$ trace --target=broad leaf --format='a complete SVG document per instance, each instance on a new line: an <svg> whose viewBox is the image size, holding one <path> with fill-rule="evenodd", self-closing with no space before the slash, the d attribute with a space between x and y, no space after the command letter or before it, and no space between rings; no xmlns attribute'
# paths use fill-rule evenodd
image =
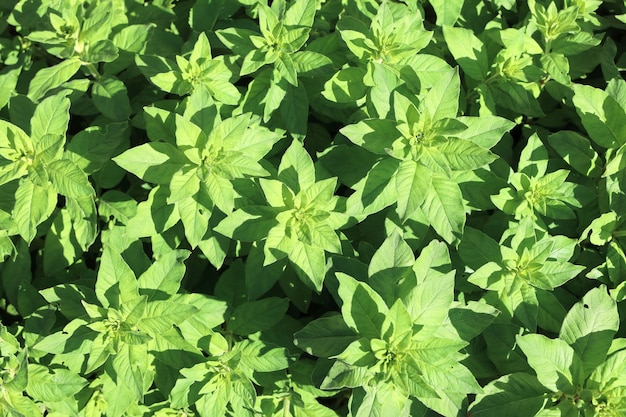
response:
<svg viewBox="0 0 626 417"><path fill-rule="evenodd" d="M586 294L581 301L575 304L566 316L561 329L560 338L570 344L582 362L584 368L583 375L587 375L604 361L614 336L619 326L619 318L615 301L609 296L604 287L593 289Z"/></svg>
<svg viewBox="0 0 626 417"><path fill-rule="evenodd" d="M341 309L343 317L349 327L362 336L370 338L382 338L383 326L388 309L381 297L370 288L367 284L356 281L354 278L342 273L338 273L337 278L339 281L339 295L343 301Z"/></svg>

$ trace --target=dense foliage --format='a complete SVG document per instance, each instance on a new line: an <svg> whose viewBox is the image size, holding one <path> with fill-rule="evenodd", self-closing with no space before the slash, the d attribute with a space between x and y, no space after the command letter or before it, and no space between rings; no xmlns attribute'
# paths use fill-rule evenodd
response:
<svg viewBox="0 0 626 417"><path fill-rule="evenodd" d="M13 417L228 416L358 417L457 416L489 417L626 416L626 330L621 326L626 296L626 80L626 5L623 1L567 0L273 0L2 0L0 10L0 415Z"/></svg>

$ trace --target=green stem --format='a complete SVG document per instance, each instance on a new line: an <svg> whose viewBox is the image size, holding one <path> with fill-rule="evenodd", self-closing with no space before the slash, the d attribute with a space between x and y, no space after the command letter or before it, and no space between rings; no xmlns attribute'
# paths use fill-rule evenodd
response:
<svg viewBox="0 0 626 417"><path fill-rule="evenodd" d="M544 56L549 54L551 49L551 46L552 38L548 37L545 39Z"/></svg>
<svg viewBox="0 0 626 417"><path fill-rule="evenodd" d="M101 75L98 70L93 63L83 62L83 63L87 69L91 76L93 76L95 80L99 80L101 77Z"/></svg>
<svg viewBox="0 0 626 417"><path fill-rule="evenodd" d="M483 85L487 86L493 83L500 75L498 71L480 83L478 86ZM466 101L470 102L471 101L478 97L477 87L466 97Z"/></svg>
<svg viewBox="0 0 626 417"><path fill-rule="evenodd" d="M287 395L283 401L283 416L286 417L287 417L291 416L290 409L290 397L288 396Z"/></svg>

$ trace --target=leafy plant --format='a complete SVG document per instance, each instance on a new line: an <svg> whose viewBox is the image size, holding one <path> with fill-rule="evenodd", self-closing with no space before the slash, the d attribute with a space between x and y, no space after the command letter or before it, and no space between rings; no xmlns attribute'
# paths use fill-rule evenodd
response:
<svg viewBox="0 0 626 417"><path fill-rule="evenodd" d="M620 2L581 0L486 1L440 0L8 0L0 3L0 410L2 416L96 417L237 416L305 417L468 416L619 416L624 414L624 329L620 325L626 297L626 90L625 5Z"/></svg>
<svg viewBox="0 0 626 417"><path fill-rule="evenodd" d="M589 291L570 311L565 318L558 339L552 339L540 334L527 334L518 337L518 342L536 376L524 373L509 374L491 382L485 389L485 394L479 395L471 408L473 415L499 415L503 412L512 415L527 415L529 411L536 414L543 410L559 410L556 412L577 415L611 415L619 412L623 406L620 392L623 386L620 380L620 357L623 353L617 340L612 340L620 324L615 301L606 293L606 288L600 287ZM518 404L525 404L521 409Z"/></svg>

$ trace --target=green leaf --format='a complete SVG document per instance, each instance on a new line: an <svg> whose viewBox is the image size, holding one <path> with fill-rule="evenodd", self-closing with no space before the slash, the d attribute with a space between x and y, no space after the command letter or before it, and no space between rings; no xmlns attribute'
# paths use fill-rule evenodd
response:
<svg viewBox="0 0 626 417"><path fill-rule="evenodd" d="M66 202L66 206L72 218L74 234L83 251L86 251L94 242L97 236L97 215L94 198L91 196L84 196L86 197L74 198L67 197Z"/></svg>
<svg viewBox="0 0 626 417"><path fill-rule="evenodd" d="M154 301L147 304L143 317L138 321L137 326L142 330L154 337L165 332L174 325L178 325L189 318L199 310L196 307L188 304L186 305L172 301Z"/></svg>
<svg viewBox="0 0 626 417"><path fill-rule="evenodd" d="M375 386L369 386L360 388L353 391L349 404L350 410L350 415L356 417L383 417L387 415L404 416L406 412L407 396L399 389L390 384L381 383Z"/></svg>
<svg viewBox="0 0 626 417"><path fill-rule="evenodd" d="M553 52L541 56L540 60L544 71L554 80L564 85L571 85L570 72L570 67L568 59L562 54Z"/></svg>
<svg viewBox="0 0 626 417"><path fill-rule="evenodd" d="M622 349L608 356L593 372L590 376L587 386L592 389L596 389L602 392L612 392L617 393L624 387L624 375L626 360L626 350Z"/></svg>
<svg viewBox="0 0 626 417"><path fill-rule="evenodd" d="M537 334L525 334L527 335L517 337L517 342L524 353L528 357L528 362L536 373L539 381L549 390L555 392L564 392L568 394L575 394L577 385L582 383L579 366L578 359L573 349L564 341L560 339L550 339L543 335Z"/></svg>
<svg viewBox="0 0 626 417"><path fill-rule="evenodd" d="M39 70L30 82L29 87L28 98L34 101L38 101L50 90L57 87L67 81L78 72L82 64L80 60L76 58L70 58L59 63L59 64Z"/></svg>
<svg viewBox="0 0 626 417"><path fill-rule="evenodd" d="M325 358L337 355L343 351L353 342L357 339L354 331L347 326L341 315L332 315L314 320L306 325L303 329L294 334L294 341L297 346L309 354Z"/></svg>
<svg viewBox="0 0 626 417"><path fill-rule="evenodd" d="M282 55L275 61L274 77L286 80L290 86L298 86L297 73L292 59L290 55Z"/></svg>
<svg viewBox="0 0 626 417"><path fill-rule="evenodd" d="M125 346L114 358L105 365L109 374L115 375L115 382L111 381L109 384L104 384L102 396L107 403L107 414L114 416L122 416L129 407L140 399L141 395L138 378L135 377L136 373L133 371L138 371L143 364L139 365L132 363L127 352L131 347Z"/></svg>
<svg viewBox="0 0 626 417"><path fill-rule="evenodd" d="M465 222L465 210L461 192L457 184L438 174L433 174L421 208L435 230L441 236L449 243L454 244L458 244L462 235Z"/></svg>
<svg viewBox="0 0 626 417"><path fill-rule="evenodd" d="M289 366L288 351L284 348L270 348L264 343L260 341L255 341L245 340L236 347L237 351L241 352L240 363L240 367L256 372L271 372L284 369Z"/></svg>
<svg viewBox="0 0 626 417"><path fill-rule="evenodd" d="M205 2L195 2L190 11L189 24L195 31L203 32L212 30L224 6L225 0L212 0Z"/></svg>
<svg viewBox="0 0 626 417"><path fill-rule="evenodd" d="M564 130L550 135L548 138L548 142L563 159L573 168L581 174L592 177L596 177L600 175L601 170L601 166L598 155L592 147L589 140L576 132Z"/></svg>
<svg viewBox="0 0 626 417"><path fill-rule="evenodd" d="M64 143L65 145L65 139L63 135L45 134L35 143L35 151L40 161L45 164L62 158Z"/></svg>
<svg viewBox="0 0 626 417"><path fill-rule="evenodd" d="M3 406L2 411L8 413L4 415L19 417L26 416L40 417L44 415L36 402L25 396L19 391L11 390L7 390L6 399L0 403Z"/></svg>
<svg viewBox="0 0 626 417"><path fill-rule="evenodd" d="M146 181L161 184L168 184L172 176L179 170L186 165L192 164L185 156L185 155L169 143L156 142L144 144L130 149L113 159L119 166L136 175Z"/></svg>
<svg viewBox="0 0 626 417"><path fill-rule="evenodd" d="M240 335L246 335L254 333L258 331L266 330L276 325L283 317L287 310L289 304L287 299L274 297L269 297L256 301L248 301L236 307L228 321L228 329L234 333Z"/></svg>
<svg viewBox="0 0 626 417"><path fill-rule="evenodd" d="M484 389L484 393L477 396L475 401L470 408L471 415L477 417L498 417L502 416L521 417L534 416L548 404L550 392L548 393L546 388L532 375L524 373L514 373L502 377L489 383Z"/></svg>
<svg viewBox="0 0 626 417"><path fill-rule="evenodd" d="M446 118L453 118L457 116L459 105L460 79L457 69L452 69L443 73L438 81L426 94L420 104L420 110L428 114L433 122Z"/></svg>
<svg viewBox="0 0 626 417"><path fill-rule="evenodd" d="M464 231L464 235L459 247L459 253L464 262L469 266L475 270L479 268L483 265L490 262L500 262L502 258L500 247L496 241L479 230L467 226Z"/></svg>
<svg viewBox="0 0 626 417"><path fill-rule="evenodd" d="M71 217L68 210L61 210L55 217L49 231L45 236L43 265L45 273L50 276L55 274L61 271L65 268L75 263L79 258L82 251L80 247L72 235Z"/></svg>
<svg viewBox="0 0 626 417"><path fill-rule="evenodd" d="M481 334L494 320L500 312L495 308L485 303L470 301L466 306L458 307L452 307L448 312L449 320L456 331L463 340L469 340Z"/></svg>
<svg viewBox="0 0 626 417"><path fill-rule="evenodd" d="M551 290L562 285L573 278L585 269L584 267L560 261L545 261L543 265L537 274L532 274L529 278L529 282L536 287L546 290Z"/></svg>
<svg viewBox="0 0 626 417"><path fill-rule="evenodd" d="M368 369L364 367L360 367L352 366L342 361L338 360L335 361L325 377L321 385L321 389L334 389L346 387L361 387L368 376Z"/></svg>
<svg viewBox="0 0 626 417"><path fill-rule="evenodd" d="M127 225L127 232L128 236L133 238L159 235L174 226L180 219L178 211L175 210L175 206L167 204L167 193L166 189L159 187L155 187L150 192L147 200L138 204L137 209L137 213L134 217L130 219Z"/></svg>
<svg viewBox="0 0 626 417"><path fill-rule="evenodd" d="M307 131L309 111L309 101L306 89L302 83L296 86L288 85L287 88L286 96L279 108L279 114L283 121L285 127L291 136L296 140L301 141L305 138Z"/></svg>
<svg viewBox="0 0 626 417"><path fill-rule="evenodd" d="M278 171L278 179L284 182L293 191L297 193L310 187L315 183L315 171L312 159L300 142L294 140L284 154L281 160Z"/></svg>
<svg viewBox="0 0 626 417"><path fill-rule="evenodd" d="M78 165L86 174L90 175L104 168L111 162L111 158L118 152L120 147L127 141L130 131L126 122L110 123L102 127L98 126L91 126L79 132L73 136L66 148L66 157Z"/></svg>
<svg viewBox="0 0 626 417"><path fill-rule="evenodd" d="M114 43L119 49L133 53L139 53L144 51L148 40L154 29L153 24L138 24L134 25L128 25L124 27L118 32L114 34L112 39Z"/></svg>
<svg viewBox="0 0 626 417"><path fill-rule="evenodd" d="M51 371L48 367L36 364L29 364L28 368L29 376L29 383L27 389L28 394L39 401L52 402L62 401L77 394L88 383L85 379L71 371L60 368Z"/></svg>
<svg viewBox="0 0 626 417"><path fill-rule="evenodd" d="M313 25L316 12L316 6L306 1L294 1L284 14L284 24L290 27L298 28L305 27L309 27ZM308 30L307 33L307 38L308 36Z"/></svg>
<svg viewBox="0 0 626 417"><path fill-rule="evenodd" d="M211 211L207 209L207 205L210 205L210 200L198 195L186 198L177 202L177 206L180 214L181 219L185 228L185 235L192 248L196 247L204 237L208 230ZM198 194L204 194L202 191Z"/></svg>
<svg viewBox="0 0 626 417"><path fill-rule="evenodd" d="M438 276L431 276L422 282L418 282L417 286L409 293L402 296L414 323L429 326L440 326L447 319L449 310L454 298L454 273L451 272L447 274ZM424 274L421 270L416 272L420 275Z"/></svg>
<svg viewBox="0 0 626 417"><path fill-rule="evenodd" d="M240 75L247 75L253 73L258 70L266 64L267 58L267 54L263 51L259 49L254 49L249 52L245 55L240 71Z"/></svg>
<svg viewBox="0 0 626 417"><path fill-rule="evenodd" d="M464 73L475 80L481 81L487 78L489 67L487 49L481 40L475 36L471 30L459 27L443 26L443 30L444 38L449 49L456 61L460 66ZM444 3L448 8L452 5L463 4L463 0L459 1L446 2L442 1L440 5L436 1L433 5L438 15L438 21L443 20L457 20L448 14L440 19L440 13L437 9L442 10ZM446 26L451 23L445 22Z"/></svg>
<svg viewBox="0 0 626 417"><path fill-rule="evenodd" d="M54 186L59 194L72 198L77 198L94 196L95 192L88 179L87 175L72 161L65 159L60 159L47 164L47 171Z"/></svg>
<svg viewBox="0 0 626 417"><path fill-rule="evenodd" d="M339 284L339 296L343 302L341 309L343 318L347 325L361 336L373 339L382 337L384 330L383 325L385 318L389 311L382 298L366 284L355 280L354 278L342 273L336 273Z"/></svg>
<svg viewBox="0 0 626 417"><path fill-rule="evenodd" d="M390 117L391 104L389 98L399 83L398 76L389 68L381 63L375 61L369 63L367 78L371 77L371 81L363 81L368 84L371 83L372 87L369 93L366 103L369 113L374 117L385 118Z"/></svg>
<svg viewBox="0 0 626 417"><path fill-rule="evenodd" d="M92 96L94 104L99 111L107 117L115 121L123 121L128 119L131 113L130 103L127 90L123 82L113 76L104 76L96 81L92 88Z"/></svg>
<svg viewBox="0 0 626 417"><path fill-rule="evenodd" d="M400 133L396 128L396 122L391 120L379 119L366 119L355 124L346 126L339 131L354 143L378 155L387 155L387 149L391 149L393 142L397 139L401 137Z"/></svg>
<svg viewBox="0 0 626 417"><path fill-rule="evenodd" d="M151 141L156 142L163 141L175 145L176 141L177 126L176 122L177 118L175 113L156 107L144 107L144 116L148 137Z"/></svg>
<svg viewBox="0 0 626 417"><path fill-rule="evenodd" d="M613 231L616 229L617 223L617 214L612 211L611 212L605 213L592 221L582 234L583 238L589 235L590 242L595 245L601 246L611 240Z"/></svg>
<svg viewBox="0 0 626 417"><path fill-rule="evenodd" d="M422 282L427 279L433 276L440 276L440 275L451 271L451 260L447 246L442 242L433 239L422 250L412 267L413 271L418 275L418 282Z"/></svg>
<svg viewBox="0 0 626 417"><path fill-rule="evenodd" d="M622 282L621 278L626 270L626 255L620 245L617 242L613 241L608 244L606 261L606 266L608 270L608 275L612 282L617 284L617 288L610 293L619 303L622 299L614 293L622 292L618 289Z"/></svg>
<svg viewBox="0 0 626 417"><path fill-rule="evenodd" d="M95 42L91 45L84 57L85 62L95 63L104 62L109 63L115 61L119 56L119 51L113 42L107 39L103 39Z"/></svg>
<svg viewBox="0 0 626 417"><path fill-rule="evenodd" d="M326 274L326 261L325 252L323 248L303 243L298 241L292 247L288 254L289 259L301 280L311 288L319 293L323 287L323 281Z"/></svg>
<svg viewBox="0 0 626 417"><path fill-rule="evenodd" d="M200 170L192 165L183 167L182 169L174 173L169 184L169 188L171 191L170 195L167 200L168 204L180 203L180 202L190 198L199 192L201 188L201 180L199 177ZM213 204L208 195L206 197L208 209L213 209ZM201 190L205 191L204 186ZM205 195L208 193L204 192L202 193Z"/></svg>
<svg viewBox="0 0 626 417"><path fill-rule="evenodd" d="M402 161L395 174L395 185L397 196L397 212L401 219L405 220L414 214L416 210L424 204L428 193L429 184L432 180L432 173L423 165L410 160Z"/></svg>
<svg viewBox="0 0 626 417"><path fill-rule="evenodd" d="M542 117L545 115L536 97L528 90L521 85L513 81L505 81L494 84L490 84L487 88L481 88L482 95L489 100L493 100L497 104L516 113L521 113L533 117Z"/></svg>
<svg viewBox="0 0 626 417"><path fill-rule="evenodd" d="M398 299L391 307L389 311L388 320L389 325L384 325L392 330L383 336L392 343L401 343L407 340L408 337L412 336L413 332L413 321L409 311L407 309L402 300Z"/></svg>
<svg viewBox="0 0 626 417"><path fill-rule="evenodd" d="M475 144L470 141L455 138L447 141L443 144L437 147L436 151L442 154L451 170L466 171L473 170L493 162L498 157L488 150Z"/></svg>
<svg viewBox="0 0 626 417"><path fill-rule="evenodd" d="M463 8L464 0L454 0L450 1L442 0L435 0L430 3L435 10L437 17L436 24L439 26L449 25L450 26L454 24L460 16L462 8Z"/></svg>
<svg viewBox="0 0 626 417"><path fill-rule="evenodd" d="M578 114L585 128L591 139L595 141L598 145L608 148L616 147L626 143L626 112L614 99L602 90L586 85L574 84L574 95L572 99Z"/></svg>
<svg viewBox="0 0 626 417"><path fill-rule="evenodd" d="M206 142L206 136L200 127L188 120L184 117L177 114L175 116L175 128L174 133L176 140L176 144L180 149L195 148L201 148ZM228 129L221 124L213 130L217 132L212 132L212 136L216 136L220 141L218 148L225 135L222 132ZM227 119L226 124L230 127L232 119Z"/></svg>
<svg viewBox="0 0 626 417"><path fill-rule="evenodd" d="M502 117L486 115L481 115L480 117L460 116L455 119L468 127L455 135L454 136L460 139L468 140L485 149L489 149L498 143L504 134L515 126L515 123Z"/></svg>
<svg viewBox="0 0 626 417"><path fill-rule="evenodd" d="M216 31L216 34L226 47L232 50L236 54L240 56L245 56L250 51L256 48L251 39L256 36L258 37L259 33L251 30L232 27Z"/></svg>
<svg viewBox="0 0 626 417"><path fill-rule="evenodd" d="M21 66L13 65L8 65L0 71L0 109L4 108L9 102L17 84L22 68Z"/></svg>
<svg viewBox="0 0 626 417"><path fill-rule="evenodd" d="M493 281L494 285L489 285L489 289L497 292L486 294L487 302L495 306L504 313L508 313L509 316L513 316L519 320L526 328L535 330L538 312L538 302L535 288L528 284L524 278L519 274L504 269L500 272L496 272L496 277Z"/></svg>
<svg viewBox="0 0 626 417"><path fill-rule="evenodd" d="M363 179L353 186L355 190L354 194L349 197L346 204L347 208L346 210L347 214L356 216L375 213L392 204L397 201L396 180L394 174L398 170L399 160L392 158L381 158L379 161L374 163Z"/></svg>
<svg viewBox="0 0 626 417"><path fill-rule="evenodd" d="M203 190L210 199L212 203L224 213L229 214L234 210L235 192L232 182L225 178L212 172L211 172L203 185Z"/></svg>
<svg viewBox="0 0 626 417"><path fill-rule="evenodd" d="M23 180L19 186L15 195L15 203L12 217L16 224L19 233L25 241L29 243L33 240L37 233L37 226L49 218L55 208L57 201L57 194L49 187L42 187L34 184L29 180Z"/></svg>
<svg viewBox="0 0 626 417"><path fill-rule="evenodd" d="M187 81L183 79L182 74L178 71L175 63L168 59L162 57L147 55L136 55L135 62L140 71L155 85L164 91L176 94L183 95L189 93L191 89L191 84Z"/></svg>
<svg viewBox="0 0 626 417"><path fill-rule="evenodd" d="M278 224L275 216L281 211L272 207L260 206L249 206L238 210L231 213L216 226L214 230L219 233L234 239L251 242L263 240L269 234L270 230Z"/></svg>
<svg viewBox="0 0 626 417"><path fill-rule="evenodd" d="M26 132L19 127L3 120L0 120L0 127L2 134L0 137L0 149L3 149L3 159L11 161L17 161L19 154L32 155L34 148L33 142Z"/></svg>
<svg viewBox="0 0 626 417"><path fill-rule="evenodd" d="M104 193L99 199L98 212L100 216L110 219L112 217L116 220L124 224L125 224L133 217L134 217L137 211L137 202L128 195L116 190L111 190Z"/></svg>
<svg viewBox="0 0 626 417"><path fill-rule="evenodd" d="M373 255L368 268L369 282L373 289L377 291L385 301L387 305L392 305L395 299L398 282L411 272L411 267L415 262L415 258L412 249L402 238L399 233L393 233L387 238Z"/></svg>
<svg viewBox="0 0 626 417"><path fill-rule="evenodd" d="M536 294L538 302L538 307L537 323L540 328L556 333L557 334L566 315L566 311L556 296L552 292L536 289Z"/></svg>
<svg viewBox="0 0 626 417"><path fill-rule="evenodd" d="M187 257L189 253L185 251L172 251L167 254L158 258L137 280L138 290L140 295L146 295L148 301L159 300L164 300L177 293L182 279L185 272L185 266L183 262Z"/></svg>
<svg viewBox="0 0 626 417"><path fill-rule="evenodd" d="M324 89L321 94L327 99L333 102L340 103L353 103L364 97L369 88L362 81L366 73L366 69L359 67L349 67L341 69L332 76L324 85Z"/></svg>
<svg viewBox="0 0 626 417"><path fill-rule="evenodd" d="M606 288L602 286L591 290L577 303L573 306L564 319L560 334L560 338L571 345L583 364L583 375L587 375L604 361L614 336L619 327L619 318L615 301L606 293Z"/></svg>
<svg viewBox="0 0 626 417"><path fill-rule="evenodd" d="M70 100L63 94L57 94L41 101L37 106L31 120L31 139L36 143L45 135L49 135L60 136L64 139L70 119L69 108L70 110Z"/></svg>
<svg viewBox="0 0 626 417"><path fill-rule="evenodd" d="M447 360L441 359L433 361L429 360L423 361L419 361L419 368L422 372L424 380L432 387L436 387L446 393L441 396L445 399L438 409L442 406L449 409L455 408L458 412L462 407L463 398L469 393L478 393L482 390L469 370L461 364L451 359ZM433 343L435 351L439 349L438 344L449 344L449 346L442 345L442 351L446 350L453 355L452 348L458 349L460 344L455 341L440 340L434 339L437 342ZM420 398L425 404L431 406L437 404L436 399L431 398L429 402L426 398ZM454 415L450 411L446 411L446 415ZM428 356L429 352L423 352Z"/></svg>
<svg viewBox="0 0 626 417"><path fill-rule="evenodd" d="M105 247L102 257L95 288L96 294L102 306L119 309L130 301L135 299L139 296L138 289L138 284L134 274L131 269L119 253L109 247Z"/></svg>
<svg viewBox="0 0 626 417"><path fill-rule="evenodd" d="M626 168L626 145L622 145L612 156L606 165L604 172L602 176L605 177L614 175Z"/></svg>
<svg viewBox="0 0 626 417"><path fill-rule="evenodd" d="M529 177L540 177L546 174L548 159L548 152L538 135L535 133L529 137L526 145L523 149L520 158L517 171L526 175Z"/></svg>

